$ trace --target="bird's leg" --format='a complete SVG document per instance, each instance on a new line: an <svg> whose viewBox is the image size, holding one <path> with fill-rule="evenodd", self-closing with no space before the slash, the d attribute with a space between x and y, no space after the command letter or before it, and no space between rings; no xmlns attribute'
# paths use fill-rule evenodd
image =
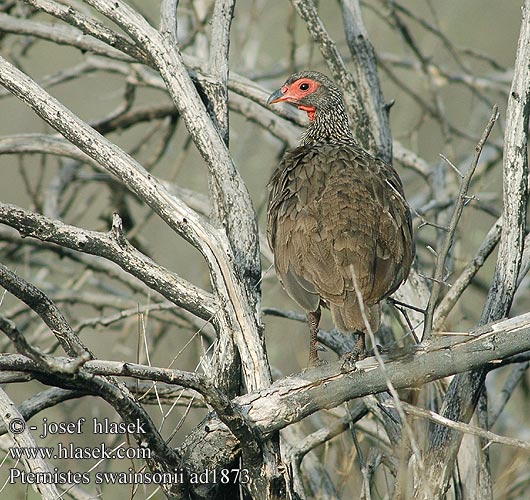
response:
<svg viewBox="0 0 530 500"><path fill-rule="evenodd" d="M359 337L358 338L351 353L351 357L355 360L360 360L365 358L366 357L365 334L364 332L358 332Z"/></svg>
<svg viewBox="0 0 530 500"><path fill-rule="evenodd" d="M354 346L352 351L346 354L343 358L343 362L341 366L341 372L345 373L352 370L356 370L356 361L362 360L366 357L365 344L365 333L361 331L357 331L359 336Z"/></svg>
<svg viewBox="0 0 530 500"><path fill-rule="evenodd" d="M317 337L318 333L318 328L320 320L321 315L320 306L316 311L307 313L307 320L310 332L310 340L309 363L310 366L315 366L319 364L318 349L318 341Z"/></svg>

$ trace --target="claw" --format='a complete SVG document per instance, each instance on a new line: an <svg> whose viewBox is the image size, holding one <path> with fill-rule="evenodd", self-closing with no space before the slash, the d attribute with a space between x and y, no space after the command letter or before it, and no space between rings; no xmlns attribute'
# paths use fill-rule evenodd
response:
<svg viewBox="0 0 530 500"><path fill-rule="evenodd" d="M357 370L356 363L357 360L353 354L353 352L350 352L343 356L343 361L340 367L340 372L342 373L346 373L350 372L355 371Z"/></svg>
<svg viewBox="0 0 530 500"><path fill-rule="evenodd" d="M356 362L366 358L364 333L360 332L359 337L352 351L344 356L342 365L340 369L341 373L345 373L357 370Z"/></svg>
<svg viewBox="0 0 530 500"><path fill-rule="evenodd" d="M318 358L316 360L312 361L310 359L309 366L309 367L314 368L320 367L324 366L328 364L328 361Z"/></svg>

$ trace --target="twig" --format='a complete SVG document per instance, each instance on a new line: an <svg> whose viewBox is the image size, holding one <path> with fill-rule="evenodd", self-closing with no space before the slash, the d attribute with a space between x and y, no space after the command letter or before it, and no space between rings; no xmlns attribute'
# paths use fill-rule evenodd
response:
<svg viewBox="0 0 530 500"><path fill-rule="evenodd" d="M169 302L165 303L148 304L140 307L133 307L128 309L120 310L119 312L112 315L104 316L100 316L93 318L89 318L79 321L76 327L78 331L80 331L87 327L102 326L108 326L114 323L138 314L155 311L161 311L175 309L175 304Z"/></svg>
<svg viewBox="0 0 530 500"><path fill-rule="evenodd" d="M530 450L530 442L525 441L514 438L508 438L469 424L461 422L457 422L444 417L432 411L419 408L403 401L400 402L405 412L414 416L427 419L438 424L455 430L462 433L478 436L484 438L492 443L502 444L527 450ZM395 407L395 404L388 402L387 406Z"/></svg>
<svg viewBox="0 0 530 500"><path fill-rule="evenodd" d="M140 279L147 285L159 292L172 302L185 308L204 319L210 320L217 310L217 306L212 296L147 258L127 242L119 241L111 235L82 229L49 219L45 217L12 205L0 204L0 221L11 226L25 236L32 236L44 241L49 241L74 250L103 257L116 263L125 270Z"/></svg>
<svg viewBox="0 0 530 500"><path fill-rule="evenodd" d="M430 165L416 153L404 147L400 141L394 140L393 145L393 155L394 159L400 162L404 167L409 168L421 175L424 179L428 179L432 170Z"/></svg>
<svg viewBox="0 0 530 500"><path fill-rule="evenodd" d="M477 273L481 268L500 240L502 228L502 218L499 218L492 227L487 234L473 258L460 274L438 305L435 310L433 321L433 331L437 331L441 328L448 315L462 294L467 288Z"/></svg>
<svg viewBox="0 0 530 500"><path fill-rule="evenodd" d="M461 179L465 179L463 178L465 177L461 172L445 155L441 154L439 156L456 172Z"/></svg>
<svg viewBox="0 0 530 500"><path fill-rule="evenodd" d="M438 252L433 279L433 284L426 311L423 338L427 339L431 336L434 312L442 286L441 284L444 278L445 263L451 247L453 244L456 229L464 208L468 189L471 181L472 176L478 164L483 147L498 117L498 107L495 105L487 125L478 144L475 149L475 154L472 162L465 176L462 180L456 202L446 235L441 248Z"/></svg>
<svg viewBox="0 0 530 500"><path fill-rule="evenodd" d="M306 437L302 442L298 443L291 453L295 456L296 461L301 462L305 455L314 449L346 431L349 429L350 425L356 422L366 415L369 412L361 402L357 410L340 419L328 428L322 428L306 436Z"/></svg>

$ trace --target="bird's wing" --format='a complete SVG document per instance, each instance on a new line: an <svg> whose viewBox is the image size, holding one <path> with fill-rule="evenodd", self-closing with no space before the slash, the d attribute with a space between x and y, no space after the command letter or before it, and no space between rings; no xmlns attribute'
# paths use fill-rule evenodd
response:
<svg viewBox="0 0 530 500"><path fill-rule="evenodd" d="M318 309L320 302L320 295L313 283L304 278L302 273L296 272L297 266L289 261L294 257L291 237L293 230L292 224L294 215L297 211L297 197L292 188L292 183L297 164L304 155L299 153L298 148L285 155L279 166L273 174L268 186L270 191L267 215L267 235L269 244L274 254L276 271L283 286L292 299L307 311L314 311Z"/></svg>
<svg viewBox="0 0 530 500"><path fill-rule="evenodd" d="M389 165L380 160L375 160L376 166L370 171L374 173L374 191L378 196L378 204L381 208L379 229L377 237L377 257L374 270L375 276L375 283L382 285L373 289L373 296L381 299L393 293L408 276L415 253L415 245L413 235L412 223L409 205L405 199L402 183L396 171Z"/></svg>
<svg viewBox="0 0 530 500"><path fill-rule="evenodd" d="M407 228L408 207L402 195L401 183L392 168L355 148L339 148L330 145L312 149L301 154L287 155L271 181L271 195L269 207L269 241L274 252L276 269L288 292L299 304L308 309L298 297L302 294L305 300L309 296L314 304L318 293L324 301L341 306L347 294L355 289L353 273L365 303L375 304L399 285L408 272L407 237L411 233ZM394 175L389 184L386 177Z"/></svg>
<svg viewBox="0 0 530 500"><path fill-rule="evenodd" d="M345 238L343 251L339 253L341 263L350 271L349 262L359 260L359 252L354 246L361 245L363 265L353 266L364 301L370 305L378 302L395 291L408 275L414 254L414 243L412 233L412 226L409 207L405 199L401 180L393 167L357 148L352 147L341 150L344 159L340 177L348 179L354 193L351 198L352 204L346 206L341 219L352 221L355 228L369 225L370 229L364 228L362 238L367 238L368 242L360 241L360 237ZM355 221L360 216L366 223ZM347 288L351 289L353 278L350 273L351 282ZM346 222L338 227L348 226Z"/></svg>

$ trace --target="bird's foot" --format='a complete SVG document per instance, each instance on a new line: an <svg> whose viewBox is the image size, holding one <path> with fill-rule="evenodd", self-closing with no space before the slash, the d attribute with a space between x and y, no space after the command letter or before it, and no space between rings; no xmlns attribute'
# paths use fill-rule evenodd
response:
<svg viewBox="0 0 530 500"><path fill-rule="evenodd" d="M364 354L356 353L353 351L342 356L342 363L340 369L340 373L346 373L358 370L357 369L356 362L359 361L365 357Z"/></svg>
<svg viewBox="0 0 530 500"><path fill-rule="evenodd" d="M308 365L309 368L315 368L324 366L328 364L328 361L318 358L315 360L309 360Z"/></svg>
<svg viewBox="0 0 530 500"><path fill-rule="evenodd" d="M382 347L381 345L377 344L374 348L370 350L366 353L366 357L370 357L375 356L375 355L376 350L378 354L382 355L386 353L387 353L387 349Z"/></svg>
<svg viewBox="0 0 530 500"><path fill-rule="evenodd" d="M318 329L314 330L314 328L311 332L311 337L309 353L309 357L308 366L313 367L321 366L328 363L324 361L319 359L319 352L326 351L326 349L317 339L317 335Z"/></svg>
<svg viewBox="0 0 530 500"><path fill-rule="evenodd" d="M357 370L356 362L366 358L366 354L364 341L364 337L362 335L356 343L352 351L343 356L343 362L340 369L341 373L345 373Z"/></svg>
<svg viewBox="0 0 530 500"><path fill-rule="evenodd" d="M311 368L322 366L323 366L329 363L326 360L320 359L318 355L318 351L325 351L325 349L323 348L317 348L317 350L310 352L308 363L308 367Z"/></svg>

